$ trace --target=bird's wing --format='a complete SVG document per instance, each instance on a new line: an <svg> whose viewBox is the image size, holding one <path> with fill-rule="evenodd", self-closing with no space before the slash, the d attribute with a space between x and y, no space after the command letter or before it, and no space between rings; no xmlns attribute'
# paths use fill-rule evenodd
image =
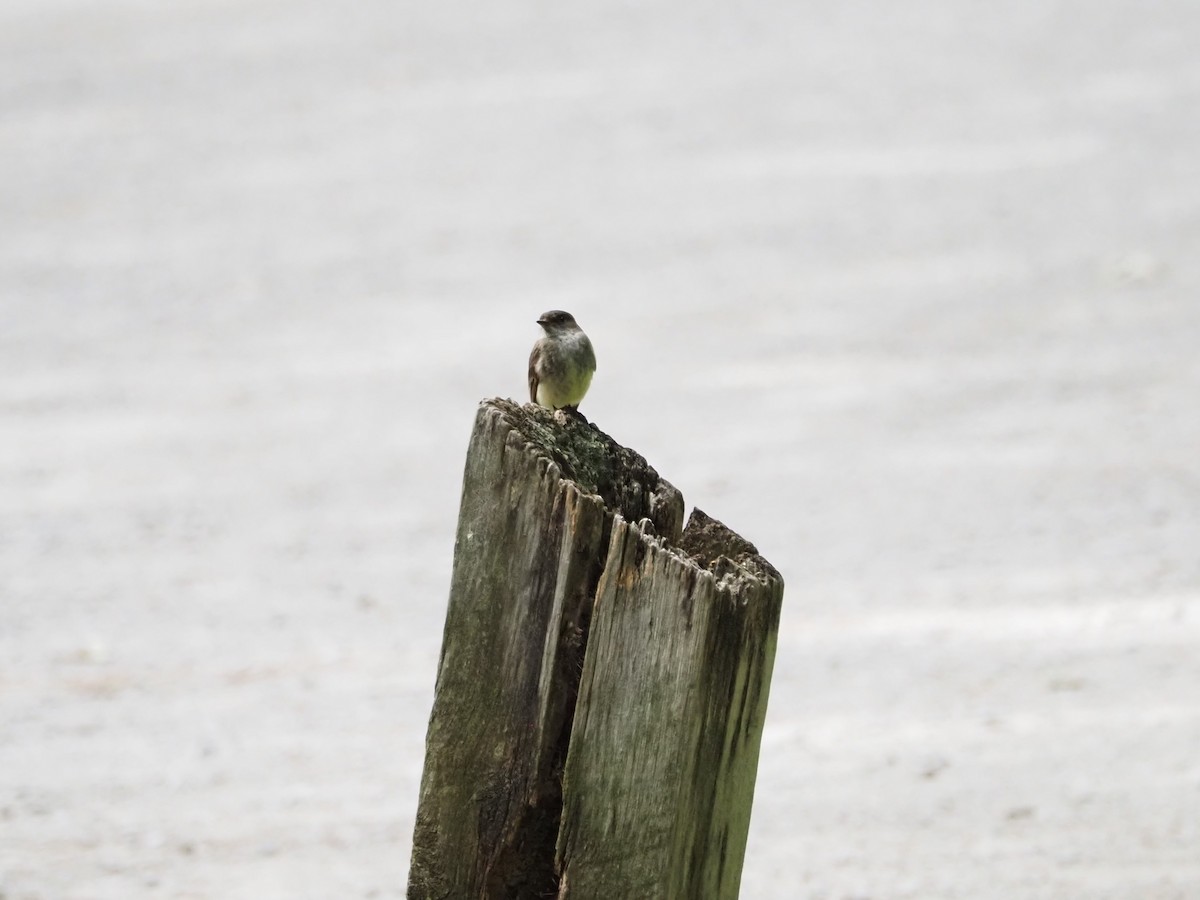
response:
<svg viewBox="0 0 1200 900"><path fill-rule="evenodd" d="M539 340L534 346L529 358L528 373L528 381L530 392L530 402L537 403L537 390L539 381L538 370L541 358L541 343Z"/></svg>

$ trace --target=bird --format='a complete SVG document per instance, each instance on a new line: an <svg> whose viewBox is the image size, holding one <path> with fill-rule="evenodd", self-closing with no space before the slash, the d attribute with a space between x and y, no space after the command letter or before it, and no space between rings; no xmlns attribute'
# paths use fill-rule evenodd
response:
<svg viewBox="0 0 1200 900"><path fill-rule="evenodd" d="M531 402L551 410L564 410L574 413L589 388L596 366L596 359L591 342L570 313L560 310L552 310L542 314L536 321L545 332L534 345L529 359L528 378Z"/></svg>

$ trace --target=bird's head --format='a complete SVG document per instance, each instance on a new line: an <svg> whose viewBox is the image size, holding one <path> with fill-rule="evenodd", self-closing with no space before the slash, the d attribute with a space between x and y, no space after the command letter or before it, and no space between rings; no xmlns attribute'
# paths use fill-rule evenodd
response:
<svg viewBox="0 0 1200 900"><path fill-rule="evenodd" d="M542 314L537 320L547 333L551 333L574 330L578 328L576 321L570 313L560 310L552 310Z"/></svg>

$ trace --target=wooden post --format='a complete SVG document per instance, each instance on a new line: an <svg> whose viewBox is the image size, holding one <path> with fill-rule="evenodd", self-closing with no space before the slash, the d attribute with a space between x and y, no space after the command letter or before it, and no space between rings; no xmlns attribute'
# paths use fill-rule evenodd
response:
<svg viewBox="0 0 1200 900"><path fill-rule="evenodd" d="M409 900L523 900L527 898L737 898L783 588L779 575L746 541L697 510L683 530L683 497L640 457L580 419L498 399L481 404L468 452L449 603L414 836L408 891Z"/></svg>

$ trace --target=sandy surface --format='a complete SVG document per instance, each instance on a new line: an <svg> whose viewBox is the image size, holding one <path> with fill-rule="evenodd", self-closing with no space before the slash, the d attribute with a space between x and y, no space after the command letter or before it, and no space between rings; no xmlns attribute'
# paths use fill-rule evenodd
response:
<svg viewBox="0 0 1200 900"><path fill-rule="evenodd" d="M688 498L756 542L789 582L742 896L823 899L1200 898L1200 56L1200 7L1193 0L904 4L460 3L7 0L0 13L0 891L5 900L401 897L448 581L462 460L477 400L520 393L538 312L570 308L595 340L601 367L583 411L617 439L643 452Z"/></svg>

